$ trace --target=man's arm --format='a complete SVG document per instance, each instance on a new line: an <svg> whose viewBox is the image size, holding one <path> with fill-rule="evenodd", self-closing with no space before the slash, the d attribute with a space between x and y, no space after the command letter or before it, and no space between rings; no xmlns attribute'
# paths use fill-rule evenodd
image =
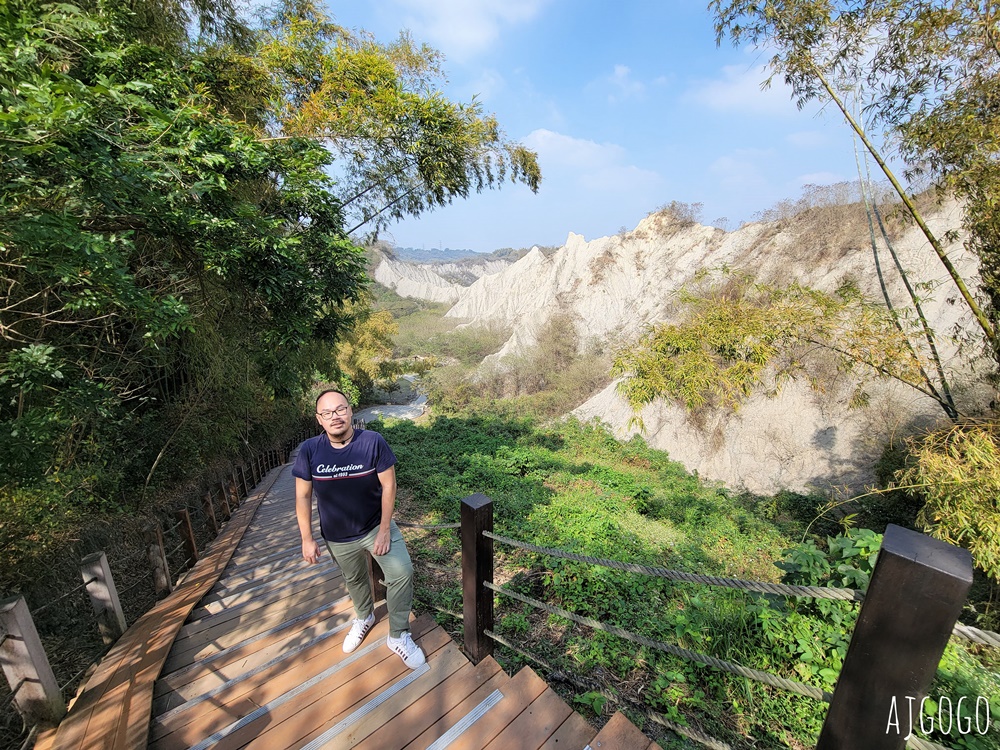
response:
<svg viewBox="0 0 1000 750"><path fill-rule="evenodd" d="M312 482L296 477L296 515L302 542L302 556L309 563L317 562L321 553L321 548L314 538L312 530Z"/></svg>
<svg viewBox="0 0 1000 750"><path fill-rule="evenodd" d="M382 497L381 522L373 546L373 555L385 555L390 550L390 524L394 510L397 486L394 465L377 474L382 487Z"/></svg>

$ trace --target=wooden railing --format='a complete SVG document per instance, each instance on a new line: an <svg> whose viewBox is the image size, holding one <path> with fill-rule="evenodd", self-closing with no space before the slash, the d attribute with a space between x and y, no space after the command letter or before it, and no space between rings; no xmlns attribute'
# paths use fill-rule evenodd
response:
<svg viewBox="0 0 1000 750"><path fill-rule="evenodd" d="M22 595L0 600L0 663L13 695L11 703L21 716L25 727L58 724L66 712L66 702L44 649L27 602ZM286 461L291 450L314 431L305 427L281 446L262 451L245 463L233 466L227 474L212 483L201 497L202 516L210 540L215 538L233 513L270 470ZM120 564L145 557L150 565L152 584L158 599L166 596L173 588L178 577L171 572L169 560L184 551L182 574L198 561L200 553L189 510L185 508L175 512L175 523L165 529L158 521L145 528L145 554L132 555ZM114 644L126 630L127 623L107 555L102 550L83 557L80 564L83 583L63 593L60 599L85 588L93 607L95 624L105 645ZM47 607L58 603L58 598L43 605Z"/></svg>
<svg viewBox="0 0 1000 750"><path fill-rule="evenodd" d="M901 750L906 744L906 733L886 731L892 705L906 707L908 698L926 696L972 583L973 567L969 551L892 524L887 529L819 739L817 750ZM479 493L461 501L462 574L464 649L475 663L493 654L494 591L493 582L493 538L493 515L492 500Z"/></svg>

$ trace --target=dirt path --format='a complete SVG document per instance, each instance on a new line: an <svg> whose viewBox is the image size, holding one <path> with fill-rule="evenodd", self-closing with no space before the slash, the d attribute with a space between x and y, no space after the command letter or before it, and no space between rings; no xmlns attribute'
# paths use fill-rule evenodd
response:
<svg viewBox="0 0 1000 750"><path fill-rule="evenodd" d="M409 404L386 404L371 406L354 412L354 418L366 421L373 420L379 417L390 417L404 419L415 419L425 413L427 397L419 393ZM416 375L408 375L401 376L412 383Z"/></svg>

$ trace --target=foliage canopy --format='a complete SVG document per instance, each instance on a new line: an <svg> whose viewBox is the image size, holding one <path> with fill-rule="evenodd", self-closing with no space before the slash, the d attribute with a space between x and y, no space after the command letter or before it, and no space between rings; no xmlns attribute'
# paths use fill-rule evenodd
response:
<svg viewBox="0 0 1000 750"><path fill-rule="evenodd" d="M15 508L27 502L43 513L93 503L139 505L152 479L184 477L187 468L271 439L297 414L297 400L317 377L339 379L338 346L344 365L370 375L384 353L388 321L366 314L364 258L348 231L356 219L377 228L390 218L426 210L513 176L537 190L539 177L534 154L505 139L496 121L477 106L449 102L434 88L442 76L438 54L407 39L387 46L337 28L309 3L287 3L255 29L228 0L65 4L13 0L0 5L0 263L0 469L5 517L37 518ZM7 523L0 546L18 543L23 527Z"/></svg>

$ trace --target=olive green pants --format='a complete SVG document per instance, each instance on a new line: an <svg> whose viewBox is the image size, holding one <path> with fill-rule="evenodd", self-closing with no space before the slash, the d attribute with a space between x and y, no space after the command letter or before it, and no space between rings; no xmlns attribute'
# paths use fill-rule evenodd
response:
<svg viewBox="0 0 1000 750"><path fill-rule="evenodd" d="M328 549L342 571L357 617L364 620L373 610L373 605L366 551L371 553L381 569L386 587L389 618L390 635L396 638L409 629L409 620L413 596L413 567L402 536L394 520L390 527L390 550L385 554L377 557L372 551L378 531L378 526L362 538L348 542L326 542Z"/></svg>

